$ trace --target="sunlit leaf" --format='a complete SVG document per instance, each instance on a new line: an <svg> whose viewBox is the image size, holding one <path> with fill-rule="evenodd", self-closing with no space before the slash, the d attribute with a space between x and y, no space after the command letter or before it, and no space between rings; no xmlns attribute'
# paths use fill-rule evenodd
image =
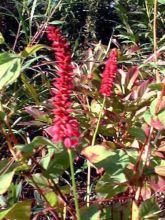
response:
<svg viewBox="0 0 165 220"><path fill-rule="evenodd" d="M15 54L11 54L6 52L0 54L0 71L1 69L0 76L0 91L3 88L16 81L16 80L19 76L21 72L21 60L19 56Z"/></svg>
<svg viewBox="0 0 165 220"><path fill-rule="evenodd" d="M44 173L45 176L50 176L54 178L56 178L60 176L69 166L69 161L68 154L66 150L67 149L64 149L60 151L61 152L55 153L55 154L53 158L52 158L48 164L47 168L46 166L46 171Z"/></svg>
<svg viewBox="0 0 165 220"><path fill-rule="evenodd" d="M160 112L157 116L164 128L165 128L165 110L161 111L163 112Z"/></svg>
<svg viewBox="0 0 165 220"><path fill-rule="evenodd" d="M156 105L157 105L159 99L157 98L155 99L151 102L150 108L150 112L152 116L155 116Z"/></svg>
<svg viewBox="0 0 165 220"><path fill-rule="evenodd" d="M151 123L152 117L149 111L147 111L143 114L145 115L143 116L146 123L150 125Z"/></svg>
<svg viewBox="0 0 165 220"><path fill-rule="evenodd" d="M34 54L35 53L40 50L44 48L50 48L48 46L41 44L38 44L34 45L30 46L30 45L25 48L21 53L21 56L24 57L24 58Z"/></svg>
<svg viewBox="0 0 165 220"><path fill-rule="evenodd" d="M165 0L158 0L159 3L164 4L165 4Z"/></svg>
<svg viewBox="0 0 165 220"><path fill-rule="evenodd" d="M91 110L94 114L95 113L99 114L100 111L102 106L101 105L101 104L97 102L94 100L93 100L91 104Z"/></svg>
<svg viewBox="0 0 165 220"><path fill-rule="evenodd" d="M161 146L156 150L160 151L165 152L165 145Z"/></svg>
<svg viewBox="0 0 165 220"><path fill-rule="evenodd" d="M139 219L139 208L136 203L137 202L133 201L132 206L132 220L136 220Z"/></svg>
<svg viewBox="0 0 165 220"><path fill-rule="evenodd" d="M46 198L51 206L54 207L56 206L58 202L58 198L56 194L53 192L47 192L45 195Z"/></svg>
<svg viewBox="0 0 165 220"><path fill-rule="evenodd" d="M0 33L0 44L3 44L5 40L4 39L4 38L1 32Z"/></svg>
<svg viewBox="0 0 165 220"><path fill-rule="evenodd" d="M165 178L165 166L156 166L155 169L155 173L156 173L161 176L164 176Z"/></svg>
<svg viewBox="0 0 165 220"><path fill-rule="evenodd" d="M54 25L64 24L65 22L66 21L55 20L48 23Z"/></svg>
<svg viewBox="0 0 165 220"><path fill-rule="evenodd" d="M110 156L115 154L115 153L111 151L111 150L106 147L102 145L97 145L93 146L90 146L86 148L82 151L82 155L83 155L92 163L97 163L105 159Z"/></svg>
<svg viewBox="0 0 165 220"><path fill-rule="evenodd" d="M0 195L4 194L8 189L11 183L15 172L13 170L12 172L6 173L0 176Z"/></svg>

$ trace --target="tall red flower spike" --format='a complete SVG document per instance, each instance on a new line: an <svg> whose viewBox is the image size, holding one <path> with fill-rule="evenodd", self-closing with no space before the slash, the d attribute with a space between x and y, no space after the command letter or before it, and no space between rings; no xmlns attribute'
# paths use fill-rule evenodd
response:
<svg viewBox="0 0 165 220"><path fill-rule="evenodd" d="M53 99L53 107L54 105L53 113L55 116L52 126L47 128L46 131L52 138L53 143L62 142L66 148L75 148L78 144L80 135L79 130L79 124L77 120L70 115L73 111L72 106L73 102L71 100L71 95L73 91L73 81L74 71L73 73L74 68L71 62L72 61L70 47L65 38L61 36L61 32L57 27L49 26L47 30L47 35L49 40L52 41L52 47L57 63L57 73L58 77L55 78L53 83L54 89L52 89L53 96L52 101Z"/></svg>
<svg viewBox="0 0 165 220"><path fill-rule="evenodd" d="M100 91L101 94L107 97L110 97L111 94L113 89L114 79L116 75L117 71L117 49L112 49L112 50L109 57L108 61L106 63L105 69L102 76L102 81Z"/></svg>

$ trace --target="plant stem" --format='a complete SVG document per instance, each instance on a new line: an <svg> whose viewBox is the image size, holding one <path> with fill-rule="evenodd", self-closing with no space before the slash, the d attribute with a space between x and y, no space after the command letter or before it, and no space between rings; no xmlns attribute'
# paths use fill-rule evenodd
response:
<svg viewBox="0 0 165 220"><path fill-rule="evenodd" d="M36 40L43 35L44 31L46 28L50 19L51 19L53 15L60 5L63 0L59 0L59 1L50 14L47 19L43 24L41 24L39 28L33 37L30 43L32 45L35 43L37 43Z"/></svg>
<svg viewBox="0 0 165 220"><path fill-rule="evenodd" d="M67 211L66 207L66 203L64 204L63 213L63 219L66 220L66 215Z"/></svg>
<svg viewBox="0 0 165 220"><path fill-rule="evenodd" d="M94 146L96 138L96 134L97 135L100 122L102 116L102 112L104 108L105 104L105 102L106 98L104 97L101 109L100 108L99 116L95 131L93 137L92 142L92 146Z"/></svg>
<svg viewBox="0 0 165 220"><path fill-rule="evenodd" d="M91 166L89 161L87 161L87 170L88 168L87 173L87 207L91 206L90 205L90 193L91 189L90 191L91 176ZM94 146L96 138L97 133L99 128L100 121L102 116L102 112L104 108L106 98L104 97L101 109L100 108L99 116L95 130L92 140L92 142L91 146Z"/></svg>
<svg viewBox="0 0 165 220"><path fill-rule="evenodd" d="M77 220L80 220L80 214L78 200L76 185L74 173L73 159L71 150L69 148L68 150L69 159L70 165L71 175L72 183L72 187L74 198L76 212L77 216Z"/></svg>
<svg viewBox="0 0 165 220"><path fill-rule="evenodd" d="M90 184L91 180L90 182L91 178L91 168L90 163L91 162L87 161L87 207L91 206L90 205Z"/></svg>
<svg viewBox="0 0 165 220"><path fill-rule="evenodd" d="M144 166L147 166L145 165L149 166L150 162L150 148L152 135L153 129L153 127L151 127L150 130L150 134L148 140L148 142L145 148L144 153Z"/></svg>
<svg viewBox="0 0 165 220"><path fill-rule="evenodd" d="M157 10L158 0L154 0L154 13L153 28L153 36L154 50L154 54L155 62L157 65ZM157 69L155 69L156 78L156 82L159 83L160 83L160 77L159 73Z"/></svg>

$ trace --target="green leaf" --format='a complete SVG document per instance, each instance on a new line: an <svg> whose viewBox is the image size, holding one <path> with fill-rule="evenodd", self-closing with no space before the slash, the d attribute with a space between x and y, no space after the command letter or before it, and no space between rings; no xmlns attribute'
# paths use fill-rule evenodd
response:
<svg viewBox="0 0 165 220"><path fill-rule="evenodd" d="M165 129L165 110L164 110L157 115L159 120L160 120L161 123L164 127Z"/></svg>
<svg viewBox="0 0 165 220"><path fill-rule="evenodd" d="M64 24L65 22L66 21L55 20L50 22L49 23L49 24L58 25L60 24Z"/></svg>
<svg viewBox="0 0 165 220"><path fill-rule="evenodd" d="M38 173L34 174L32 176L35 183L42 189L48 189L49 188L49 184L48 179L43 176L42 174ZM33 184L33 181L32 183L31 179L26 180L30 183L29 184L33 185L35 187Z"/></svg>
<svg viewBox="0 0 165 220"><path fill-rule="evenodd" d="M22 182L18 183L20 184L14 183L16 184L12 183L11 184L8 191L7 200L8 207L10 207L14 205L14 204L18 202L21 195L22 187Z"/></svg>
<svg viewBox="0 0 165 220"><path fill-rule="evenodd" d="M48 166L46 171L44 173L45 176L50 176L54 178L60 177L58 176L61 175L69 166L69 161L68 154L66 150L67 149L62 149L64 150L58 153L55 153L54 157L50 162Z"/></svg>
<svg viewBox="0 0 165 220"><path fill-rule="evenodd" d="M92 113L97 113L98 115L102 107L100 103L99 104L96 100L92 100L91 105L91 109Z"/></svg>
<svg viewBox="0 0 165 220"><path fill-rule="evenodd" d="M7 164L10 164L11 160L9 159L4 159L0 161L0 173L3 173L3 170L5 166L8 166ZM11 167L8 167L8 168L6 172L7 173L8 171L8 173L13 171L14 169L18 167L19 163L15 162L14 162L9 166Z"/></svg>
<svg viewBox="0 0 165 220"><path fill-rule="evenodd" d="M4 194L8 189L11 183L15 172L13 170L12 172L6 173L0 176L0 195Z"/></svg>
<svg viewBox="0 0 165 220"><path fill-rule="evenodd" d="M14 54L12 54L5 52L0 54L0 68L1 72L0 73L0 90L5 87L14 82L19 77L21 70L21 61L20 57Z"/></svg>
<svg viewBox="0 0 165 220"><path fill-rule="evenodd" d="M0 111L0 121L3 121L5 119L6 113L2 111Z"/></svg>
<svg viewBox="0 0 165 220"><path fill-rule="evenodd" d="M125 168L127 167L130 162L130 157L122 150L115 150L115 153L112 155L111 155L105 159L95 164L96 167L100 168L102 167L112 175L115 176L120 174L124 172Z"/></svg>
<svg viewBox="0 0 165 220"><path fill-rule="evenodd" d="M30 144L22 145L16 145L16 148L20 150L21 152L31 154L33 153L33 149L41 146L42 145L48 145L52 147L58 151L58 149L56 149L56 145L53 144L50 140L46 138L41 136L38 136L34 138Z"/></svg>
<svg viewBox="0 0 165 220"><path fill-rule="evenodd" d="M139 140L140 140L144 141L146 138L145 132L140 128L136 127L132 127L134 128L130 128L128 131L129 134L135 138Z"/></svg>
<svg viewBox="0 0 165 220"><path fill-rule="evenodd" d="M143 116L146 123L150 125L152 118L152 117L149 111L147 111L143 114L145 115Z"/></svg>
<svg viewBox="0 0 165 220"><path fill-rule="evenodd" d="M165 0L159 0L157 1L161 4L165 4Z"/></svg>
<svg viewBox="0 0 165 220"><path fill-rule="evenodd" d="M109 157L110 156L115 154L115 153L111 151L111 150L106 147L102 145L96 145L94 146L90 146L85 148L82 152L83 155L92 163L97 163Z"/></svg>
<svg viewBox="0 0 165 220"><path fill-rule="evenodd" d="M96 205L91 205L89 208L85 207L81 208L80 211L80 215L81 219L90 220L96 220L100 219L100 209L99 211Z"/></svg>
<svg viewBox="0 0 165 220"><path fill-rule="evenodd" d="M115 175L121 172L124 172L125 167L130 163L130 157L122 150L117 150L113 151L102 145L96 145L94 146L90 146L86 148L82 151L82 155L83 155L92 163L98 168L103 168L107 171L113 175Z"/></svg>
<svg viewBox="0 0 165 220"><path fill-rule="evenodd" d="M153 90L155 90L162 91L163 85L163 83L156 83L154 84L150 84L149 87L150 88Z"/></svg>
<svg viewBox="0 0 165 220"><path fill-rule="evenodd" d="M43 114L45 115L40 115L36 117L36 120L39 121L44 122L51 125L52 124L52 120L48 114Z"/></svg>
<svg viewBox="0 0 165 220"><path fill-rule="evenodd" d="M144 201L140 206L140 208L139 213L141 218L145 220L146 219L154 220L158 220L159 216L159 215L156 213L160 211L160 210L154 198L150 198L150 199Z"/></svg>
<svg viewBox="0 0 165 220"><path fill-rule="evenodd" d="M49 50L49 47L45 45L41 44L35 44L37 45L28 46L21 52L21 56L25 58L31 55L44 48L48 48Z"/></svg>
<svg viewBox="0 0 165 220"><path fill-rule="evenodd" d="M5 196L1 195L0 196L0 206L2 207L6 206L6 200Z"/></svg>
<svg viewBox="0 0 165 220"><path fill-rule="evenodd" d="M31 11L29 21L29 25L31 29L32 27L32 21L34 17L34 13L37 6L37 0L33 0Z"/></svg>
<svg viewBox="0 0 165 220"><path fill-rule="evenodd" d="M18 173L23 171L26 172L30 170L31 168L29 165L25 164L20 164L22 165L18 165L15 169L15 172Z"/></svg>
<svg viewBox="0 0 165 220"><path fill-rule="evenodd" d="M6 210L0 212L0 220L6 219L13 220L30 220L31 214L31 206L32 202L30 201L21 201L23 202L19 202L10 208Z"/></svg>
<svg viewBox="0 0 165 220"><path fill-rule="evenodd" d="M156 106L158 102L159 99L158 98L154 99L151 103L150 108L150 112L152 116L155 116L155 112Z"/></svg>
<svg viewBox="0 0 165 220"><path fill-rule="evenodd" d="M54 207L56 206L58 202L58 198L57 195L53 192L49 192L45 194L45 196L51 206Z"/></svg>
<svg viewBox="0 0 165 220"><path fill-rule="evenodd" d="M159 100L161 99L157 98L155 99L151 102L150 108L150 112L152 116L156 116L157 113L158 113L159 116L160 112L164 114L165 112L165 99ZM159 110L157 112L155 115L155 110Z"/></svg>
<svg viewBox="0 0 165 220"><path fill-rule="evenodd" d="M98 195L99 198L111 198L116 195L122 192L124 192L126 191L128 187L125 185L123 185L119 184L119 179L121 183L126 181L125 175L122 173L119 174L114 177L108 173L105 173L97 183L96 187L96 191Z"/></svg>

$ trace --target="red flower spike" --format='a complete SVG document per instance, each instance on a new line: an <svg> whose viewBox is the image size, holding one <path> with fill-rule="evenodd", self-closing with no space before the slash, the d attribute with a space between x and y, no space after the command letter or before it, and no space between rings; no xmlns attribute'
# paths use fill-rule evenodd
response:
<svg viewBox="0 0 165 220"><path fill-rule="evenodd" d="M116 77L117 69L117 51L116 49L112 49L111 53L110 54L109 58L106 64L105 69L103 73L102 80L101 88L100 89L100 93L105 96L107 97L111 97L110 96L112 92L114 81L115 75Z"/></svg>
<svg viewBox="0 0 165 220"><path fill-rule="evenodd" d="M52 100L54 108L53 113L55 116L52 126L47 128L46 131L52 138L52 141L55 143L62 141L66 148L75 148L78 144L80 135L79 130L79 124L77 120L70 115L73 111L72 106L71 95L73 91L73 83L74 71L73 73L74 68L71 62L72 61L70 49L69 45L64 37L62 37L59 29L50 25L47 30L47 35L49 40L52 41L52 47L57 63L57 73L58 77L54 79L53 84L54 88L52 92L53 96Z"/></svg>

